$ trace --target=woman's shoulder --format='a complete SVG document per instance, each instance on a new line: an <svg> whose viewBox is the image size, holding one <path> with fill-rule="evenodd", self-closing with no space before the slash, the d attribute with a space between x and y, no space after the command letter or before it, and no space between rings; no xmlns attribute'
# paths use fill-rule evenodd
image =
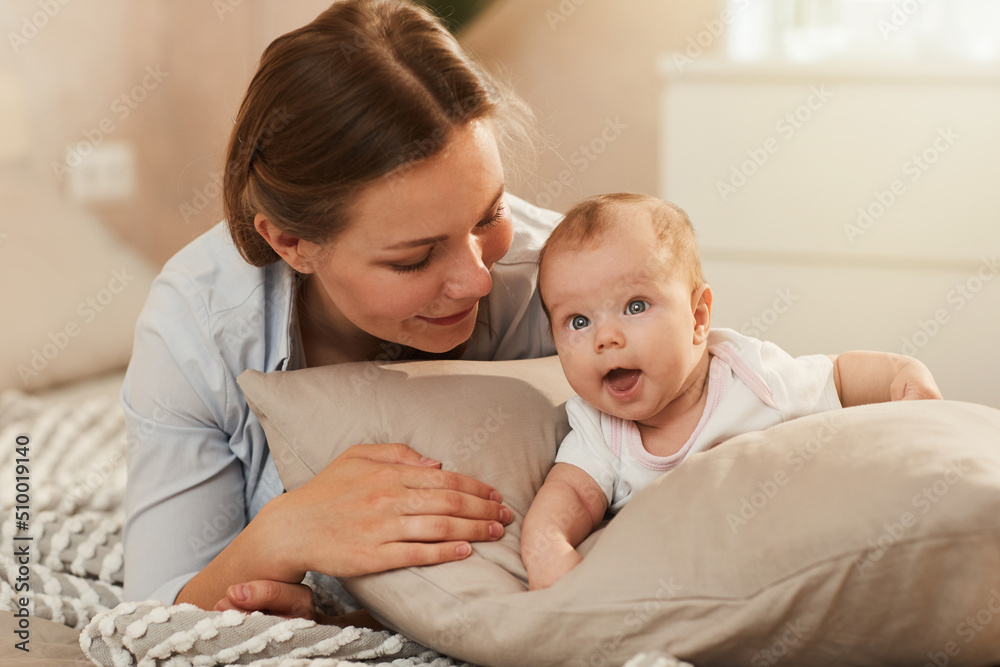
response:
<svg viewBox="0 0 1000 667"><path fill-rule="evenodd" d="M240 304L252 293L261 287L278 266L255 267L244 260L231 238L226 223L222 221L191 241L166 262L156 280L161 283L166 283L193 297L200 297L210 312L221 312Z"/></svg>
<svg viewBox="0 0 1000 667"><path fill-rule="evenodd" d="M563 217L561 213L535 206L529 202L508 192L504 197L512 215L514 235L510 251L498 264L535 263L540 249L552 231Z"/></svg>
<svg viewBox="0 0 1000 667"><path fill-rule="evenodd" d="M276 355L287 354L287 337L280 334L284 327L287 331L295 276L288 265L280 261L264 267L255 267L244 260L235 246L223 222L208 230L179 251L168 261L154 281L137 325L137 336L147 334L160 338L178 354L204 354L219 355L235 369L242 365L265 365Z"/></svg>

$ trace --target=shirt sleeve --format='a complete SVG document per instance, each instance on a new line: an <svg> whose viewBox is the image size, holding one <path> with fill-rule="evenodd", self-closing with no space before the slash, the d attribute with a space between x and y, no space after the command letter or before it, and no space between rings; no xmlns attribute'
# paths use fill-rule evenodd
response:
<svg viewBox="0 0 1000 667"><path fill-rule="evenodd" d="M571 430L563 440L557 451L555 462L571 464L581 469L593 478L605 494L609 508L611 506L618 476L619 461L610 450L605 441L601 421L601 413L576 395L567 402L566 409Z"/></svg>
<svg viewBox="0 0 1000 667"><path fill-rule="evenodd" d="M758 355L764 378L783 420L788 420L841 407L834 380L832 360L827 356L822 354L793 357L770 341L760 341Z"/></svg>
<svg viewBox="0 0 1000 667"><path fill-rule="evenodd" d="M243 469L229 445L230 437L223 428L226 399L233 390L228 372L212 339L208 310L192 285L184 277L161 274L154 283L136 326L133 353L121 392L127 432L127 454L126 519L123 534L125 567L124 600L157 599L170 605L190 578L203 568L246 526Z"/></svg>

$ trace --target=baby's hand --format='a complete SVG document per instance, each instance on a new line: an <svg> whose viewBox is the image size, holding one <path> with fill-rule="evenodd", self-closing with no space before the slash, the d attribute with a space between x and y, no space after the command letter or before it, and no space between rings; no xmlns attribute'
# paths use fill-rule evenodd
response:
<svg viewBox="0 0 1000 667"><path fill-rule="evenodd" d="M576 549L571 548L558 554L547 555L543 558L534 559L532 567L528 570L529 590L538 590L546 588L552 585L582 561L582 557Z"/></svg>
<svg viewBox="0 0 1000 667"><path fill-rule="evenodd" d="M905 400L942 399L942 395L930 372L924 364L915 359L909 359L897 372L890 385L890 401Z"/></svg>

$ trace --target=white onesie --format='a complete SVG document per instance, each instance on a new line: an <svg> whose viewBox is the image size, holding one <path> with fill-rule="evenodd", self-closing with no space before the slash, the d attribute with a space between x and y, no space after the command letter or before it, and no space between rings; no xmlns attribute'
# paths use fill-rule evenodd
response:
<svg viewBox="0 0 1000 667"><path fill-rule="evenodd" d="M662 474L676 466L690 454L706 450L738 434L763 429L791 419L841 407L834 381L832 362L826 355L811 355L794 358L772 343L745 336L733 330L721 328L710 330L708 341L710 359L707 402L699 423L688 440L678 452L669 456L655 456L644 450L636 423L601 412L577 396L570 399L566 409L572 430L561 443L555 461L576 465L589 474L605 492L611 513L620 510L632 496Z"/></svg>

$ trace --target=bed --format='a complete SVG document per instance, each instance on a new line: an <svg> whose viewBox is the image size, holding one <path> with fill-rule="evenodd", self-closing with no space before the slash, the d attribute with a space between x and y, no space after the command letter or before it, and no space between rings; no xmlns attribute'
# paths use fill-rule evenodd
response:
<svg viewBox="0 0 1000 667"><path fill-rule="evenodd" d="M28 458L28 530L16 526L14 485L3 484L0 619L4 631L0 662L21 665L223 665L328 667L359 664L408 666L586 664L670 667L677 665L777 664L839 665L922 664L922 656L952 665L1000 664L1000 582L1000 454L988 454L1000 441L1000 410L952 401L855 407L810 423L808 417L727 441L653 485L584 545L585 559L568 585L526 595L513 579L510 552L516 541L477 547L475 570L416 567L344 582L385 624L407 633L315 625L309 621L164 605L156 601L122 603L122 527L126 436L118 399L121 371L33 396L11 388L0 395L0 479L15 479L17 458ZM394 437L425 406L405 405L398 392L468 397L545 426L541 439L555 443L558 417L547 418L541 404L558 416L563 391L550 359L515 362L422 362L377 366L380 406L395 405L373 420ZM273 374L249 374L240 381L268 432L286 486L293 489L336 454L336 447L307 450L294 405L344 402L343 367ZM664 504L695 496L705 485L716 490L707 515L731 514L723 526L673 526L673 530L635 530L637 516L645 524ZM749 464L786 444L817 460L791 483L778 479L769 463L747 472ZM482 475L499 488L519 519L539 479L519 489L483 468ZM748 555L683 561L692 534L723 555L739 540ZM931 513L899 514L914 489L933 489L943 480ZM322 608L333 615L353 609L312 576ZM15 554L27 542L31 604L24 610L17 588L24 574ZM902 463L891 430L908 440L933 439L927 448L908 446L914 463ZM469 432L460 418L430 419L414 427L441 430L443 421ZM635 620L635 633L615 633L613 619ZM475 593L460 592L454 581L468 578L475 571ZM869 483L898 468L905 483ZM473 423L482 422L472 403L455 410ZM509 440L490 443L506 449L527 438L523 427ZM784 543L752 553L764 535ZM829 494L864 497L831 507ZM735 590L766 574L773 581ZM820 433L815 449L801 434ZM426 647L453 647L457 658ZM857 532L864 521L872 523L871 535ZM417 430L404 434L421 440L429 433ZM858 435L856 447L837 434ZM963 615L980 625L962 626ZM735 499L749 499L749 513ZM845 495L843 485L861 480ZM784 532L775 526L800 522ZM441 451L430 453L452 464Z"/></svg>
<svg viewBox="0 0 1000 667"><path fill-rule="evenodd" d="M126 435L118 395L123 374L119 371L35 396L12 389L0 394L0 438L5 444L16 443L19 434L28 435L30 518L28 531L18 530L13 515L15 500L12 486L5 483L2 501L2 552L0 558L0 621L4 642L0 647L0 664L32 665L225 664L247 664L259 667L284 666L336 667L359 664L426 665L436 667L462 664L392 632L317 626L311 622L245 614L205 612L189 606L172 606L169 632L134 639L136 619L158 619L167 610L161 604L122 605L122 530ZM16 592L20 567L12 555L18 547L17 537L30 537L30 616L18 617L18 598L28 594ZM17 455L14 445L0 449L0 479L13 480ZM185 635L207 619L219 619L215 634L199 628L198 635L212 634L196 641ZM348 609L329 595L323 599L327 611L338 614ZM81 646L81 633L95 617L105 624L91 624L85 653ZM210 653L200 654L189 649L210 644Z"/></svg>
<svg viewBox="0 0 1000 667"><path fill-rule="evenodd" d="M9 219L25 222L0 239L0 272L10 285L35 275L31 290L5 290L4 313L32 313L11 327L0 362L0 663L18 665L236 665L321 667L353 664L530 666L577 664L640 667L694 665L769 665L1000 664L1000 410L955 401L851 408L831 417L805 418L733 439L695 457L649 488L584 544L585 562L550 590L525 593L519 554L519 521L552 460L564 424L567 387L555 359L512 362L434 362L367 366L360 372L374 392L357 399L351 365L272 374L244 374L239 381L265 428L286 489L305 483L343 448L357 442L405 442L500 489L517 518L499 543L482 545L462 564L407 569L351 579L344 586L392 631L316 626L307 621L123 600L121 534L127 441L118 395L131 346L132 327L156 271L48 185L20 174L0 173L0 194ZM320 603L332 615L353 609L351 600L312 576ZM89 298L103 307L93 318L85 313ZM451 406L446 420L426 400ZM683 522L662 507L687 507ZM315 414L352 427L334 429ZM519 452L516 466L503 465L512 451Z"/></svg>

